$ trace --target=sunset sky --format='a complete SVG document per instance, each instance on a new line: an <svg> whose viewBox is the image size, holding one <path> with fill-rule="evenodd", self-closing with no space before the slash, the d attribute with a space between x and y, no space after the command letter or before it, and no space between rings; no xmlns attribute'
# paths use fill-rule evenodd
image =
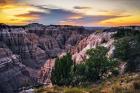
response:
<svg viewBox="0 0 140 93"><path fill-rule="evenodd" d="M0 23L3 23L11 25L22 25L37 22L37 23L41 23L47 25L52 24L69 25L88 26L112 26L131 25L140 25L140 0L0 0Z"/></svg>

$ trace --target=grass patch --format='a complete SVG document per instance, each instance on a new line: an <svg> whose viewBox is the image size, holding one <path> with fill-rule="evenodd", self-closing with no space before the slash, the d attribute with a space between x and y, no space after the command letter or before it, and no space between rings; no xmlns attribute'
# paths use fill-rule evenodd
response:
<svg viewBox="0 0 140 93"><path fill-rule="evenodd" d="M110 78L98 84L92 84L88 85L85 87L86 86L70 87L63 87L55 86L52 88L42 87L35 89L35 93L140 93L140 76L136 74L127 74L123 76Z"/></svg>
<svg viewBox="0 0 140 93"><path fill-rule="evenodd" d="M75 88L66 88L64 91L64 93L84 93L83 89Z"/></svg>

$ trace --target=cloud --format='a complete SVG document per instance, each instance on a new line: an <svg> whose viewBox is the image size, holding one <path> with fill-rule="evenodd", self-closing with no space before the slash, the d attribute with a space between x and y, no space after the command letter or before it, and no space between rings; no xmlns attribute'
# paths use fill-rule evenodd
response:
<svg viewBox="0 0 140 93"><path fill-rule="evenodd" d="M29 6L35 7L42 10L48 10L49 8L45 5L37 5L29 4Z"/></svg>
<svg viewBox="0 0 140 93"><path fill-rule="evenodd" d="M91 9L91 7L81 6L76 6L72 8L76 9Z"/></svg>
<svg viewBox="0 0 140 93"><path fill-rule="evenodd" d="M76 15L77 16L83 15L81 13L77 13L73 11L66 10L62 9L46 9L50 12L38 13L38 14L40 17L41 18L37 21L44 24L59 24L60 21L69 19L71 17Z"/></svg>
<svg viewBox="0 0 140 93"><path fill-rule="evenodd" d="M60 21L60 24L67 25L65 24L70 24L71 26L72 23L76 25L80 25L89 26L95 25L103 21L111 19L119 18L124 17L128 17L126 16L122 16L108 15L98 15L94 16L96 15L90 16L83 15L81 18L75 19L69 19L62 21Z"/></svg>
<svg viewBox="0 0 140 93"><path fill-rule="evenodd" d="M40 9L36 7L34 7L24 3L20 3L16 0L3 0L1 1L0 10L0 14L1 12L0 17L0 23L12 24L13 25L22 24L26 24L33 21L38 19L40 16L36 16L38 15L34 13L37 12L44 12L44 10L42 9ZM27 14L29 15L26 15Z"/></svg>
<svg viewBox="0 0 140 93"><path fill-rule="evenodd" d="M128 12L128 11L121 9L114 9L112 10L102 10L98 11L104 14L113 15L122 15L127 16L125 15L130 15Z"/></svg>
<svg viewBox="0 0 140 93"><path fill-rule="evenodd" d="M1 14L0 15L0 22L11 24L25 24L33 22L38 22L44 24L56 24L73 25L87 25L85 26L89 25L89 26L97 24L103 21L113 19L125 17L127 17L130 15L126 15L125 12L126 11L118 10L116 11L118 12L110 11L106 11L104 10L105 14L99 15L90 15L90 16L83 13L75 12L77 10L71 10L61 9L61 8L44 5L34 5L22 3L19 2L19 0L1 0L0 3L2 3L4 4L0 6L0 10L2 10ZM88 7L75 6L74 9L90 9L92 8ZM110 15L106 15L107 12L107 14L109 14ZM16 3L13 3L14 2Z"/></svg>
<svg viewBox="0 0 140 93"><path fill-rule="evenodd" d="M94 16L95 15L91 16L84 16L84 17L74 21L81 22L87 22L85 23L92 22L100 22L101 21L110 19L114 18L125 17L123 16L118 16L112 15L114 16L104 15L98 15Z"/></svg>
<svg viewBox="0 0 140 93"><path fill-rule="evenodd" d="M117 13L111 12L114 10L110 11L101 11L103 12L107 12L111 14L107 15L108 14L100 15L89 15L91 16L81 13L70 10L68 10L57 8L50 8L45 5L46 6L38 6L32 5L30 6L35 7L37 8L46 11L44 12L35 12L31 11L31 12L25 14L19 15L18 16L26 17L27 18L31 17L32 18L37 17L35 21L40 23L47 24L59 24L68 25L66 24L71 25L91 25L91 24L93 25L99 23L103 21L117 18L126 17L131 16L129 15L124 15L124 12L121 11L122 12L118 15L115 14ZM119 13L119 10L117 10L118 11Z"/></svg>
<svg viewBox="0 0 140 93"><path fill-rule="evenodd" d="M18 2L18 0L0 0L0 4L9 4Z"/></svg>
<svg viewBox="0 0 140 93"><path fill-rule="evenodd" d="M38 10L38 8L44 10L43 12L41 11L29 11L26 13L16 15L16 17L21 18L35 20L33 21L39 22L45 24L58 24L59 22L60 21L65 20L72 16L76 15L80 15L80 12L79 14L68 10L60 9L54 9L46 8L38 6L33 6L31 7L36 7Z"/></svg>
<svg viewBox="0 0 140 93"><path fill-rule="evenodd" d="M16 15L16 17L29 18L30 18L33 19L31 18L38 19L42 12L29 11L31 12L27 13Z"/></svg>
<svg viewBox="0 0 140 93"><path fill-rule="evenodd" d="M0 4L3 4L7 2L4 0L0 0Z"/></svg>
<svg viewBox="0 0 140 93"><path fill-rule="evenodd" d="M35 22L37 22L45 24L57 24L68 25L66 24L71 25L89 25L87 24L91 25L92 23L92 25L100 22L103 21L111 19L123 17L127 17L129 15L121 15L121 14L117 16L115 15L92 15L88 16L90 15L85 15L85 14L73 11L62 9L57 9L47 8L47 6L43 7L45 6L36 6L32 5L32 7L34 7L38 8L42 10L45 10L45 12L35 11L30 11L30 12L18 15L16 16L19 17L30 19L28 18L33 19L34 19Z"/></svg>

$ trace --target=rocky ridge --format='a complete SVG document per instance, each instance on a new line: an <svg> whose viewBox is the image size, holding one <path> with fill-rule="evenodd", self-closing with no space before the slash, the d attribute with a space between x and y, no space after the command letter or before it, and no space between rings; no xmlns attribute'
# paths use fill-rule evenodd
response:
<svg viewBox="0 0 140 93"><path fill-rule="evenodd" d="M87 54L86 53L87 50L92 48L96 48L98 46L103 46L107 48L108 48L109 51L108 52L107 56L109 57L113 56L113 54L115 47L113 43L114 43L114 39L112 37L115 32L103 32L101 33L95 33L91 34L88 36L87 36L84 38L82 40L69 50L69 51L72 55L72 58L74 62L78 64L84 62L84 60L88 58ZM49 70L51 73L51 69L53 69L55 58L53 59L48 60L48 62L45 62L47 63L43 66L41 71L43 72L40 72L45 74L43 75L46 75L46 72L48 76L49 73L48 74ZM44 83L46 83L51 80L48 78L46 78L47 76L41 76L43 79L44 77L47 79L43 80ZM58 57L60 58L64 56L65 54L66 56L66 52L61 52L63 53L60 53Z"/></svg>
<svg viewBox="0 0 140 93"><path fill-rule="evenodd" d="M88 58L88 55L87 57L86 52L88 49L95 48L98 46L103 46L109 49L107 57L108 55L108 57L112 56L113 52L113 51L115 48L113 44L114 43L114 39L112 37L114 33L115 32L104 32L100 33L94 33L87 37L86 37L79 42L72 50L71 48L71 53L74 55L72 56L74 61L77 63L84 61L84 59Z"/></svg>
<svg viewBox="0 0 140 93"><path fill-rule="evenodd" d="M24 26L13 26L3 25L5 24L0 25L0 76L0 90L1 88L0 93L14 93L21 89L21 88L31 86L37 85L40 83L44 83L45 80L46 82L46 78L48 75L47 70L43 70L50 66L48 61L50 58L54 58L56 57L63 52L70 51L70 49L74 47L81 40L92 33L90 30L90 32L86 31L83 27L65 26L54 25L46 26L40 24L34 23L35 24L31 24Z"/></svg>

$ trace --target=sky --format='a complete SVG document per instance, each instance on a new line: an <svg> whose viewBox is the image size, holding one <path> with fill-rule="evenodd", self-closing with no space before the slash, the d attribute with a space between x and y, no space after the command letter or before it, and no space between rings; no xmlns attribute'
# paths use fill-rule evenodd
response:
<svg viewBox="0 0 140 93"><path fill-rule="evenodd" d="M51 24L62 25L67 25L86 26L116 26L135 25L140 25L140 0L0 0L0 23L3 23L11 25L23 25L31 23L39 23L47 25Z"/></svg>

